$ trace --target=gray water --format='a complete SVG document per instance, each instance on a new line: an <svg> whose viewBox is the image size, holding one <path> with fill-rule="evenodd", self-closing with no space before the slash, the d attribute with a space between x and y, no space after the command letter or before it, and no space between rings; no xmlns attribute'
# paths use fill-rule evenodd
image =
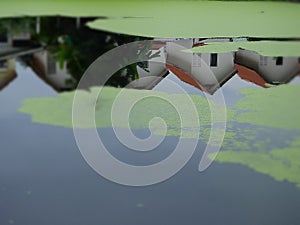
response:
<svg viewBox="0 0 300 225"><path fill-rule="evenodd" d="M16 224L25 225L92 225L96 224L111 225L122 224L126 225L141 224L147 225L160 224L174 224L249 225L298 225L300 221L300 190L293 184L286 182L278 182L269 176L255 172L244 166L240 165L213 163L208 169L201 173L197 170L202 153L205 144L200 142L193 157L181 171L165 182L145 187L131 187L119 185L105 179L96 173L90 168L81 155L76 145L72 129L32 123L29 115L21 114L17 110L21 105L22 100L31 97L54 96L56 93L29 70L17 65L19 77L0 93L0 139L1 143L0 160L0 225ZM131 162L144 163L158 161L167 156L178 140L178 137L166 137L163 143L153 153L146 155L134 155L115 139L112 129L101 129L103 139L110 148L115 156ZM235 79L222 87L227 101L230 105L242 97L236 94L237 89L251 85L244 81ZM147 136L147 130L139 130L135 133L141 136ZM190 93L197 93L196 89L186 86ZM160 85L160 90L167 88Z"/></svg>

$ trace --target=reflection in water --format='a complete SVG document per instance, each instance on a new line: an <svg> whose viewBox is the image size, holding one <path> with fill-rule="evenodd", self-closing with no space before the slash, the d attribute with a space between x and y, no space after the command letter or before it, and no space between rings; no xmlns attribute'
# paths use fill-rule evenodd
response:
<svg viewBox="0 0 300 225"><path fill-rule="evenodd" d="M35 45L32 38L32 34L34 34L34 27L35 19L33 18L7 18L5 19L1 19L0 22L0 40L1 48L0 55L1 55L5 52L14 52L26 47Z"/></svg>
<svg viewBox="0 0 300 225"><path fill-rule="evenodd" d="M298 74L300 70L299 65L299 61L297 57L270 57L262 56L252 51L246 50L239 50L236 54L236 63L242 66L244 66L255 71L257 73L265 80L265 83L274 84L281 84L288 83L292 79Z"/></svg>
<svg viewBox="0 0 300 225"><path fill-rule="evenodd" d="M137 40L140 38L129 36L96 31L87 28L84 24L94 18L82 18L48 17L36 18L26 18L23 23L18 24L23 19L1 19L0 24L0 60L8 59L17 57L36 72L38 76L56 90L59 91L74 89L87 68L98 56L119 45ZM135 65L120 69L107 83L107 85L122 87L126 85L138 77Z"/></svg>
<svg viewBox="0 0 300 225"><path fill-rule="evenodd" d="M228 81L231 77L237 73L241 78L254 83L265 88L273 84L282 84L287 83L295 77L300 71L299 62L298 57L268 57L262 56L252 51L240 49L237 53L230 52L228 53L188 53L185 51L195 46L202 46L205 42L215 41L225 42L230 40L228 39L206 39L202 40L196 39L187 39L175 40L171 41L170 38L166 43L165 49L160 51L165 54L167 68L182 80L192 85L205 92L212 94L220 87Z"/></svg>
<svg viewBox="0 0 300 225"><path fill-rule="evenodd" d="M190 49L192 47L201 43L196 40L198 39L185 39L172 42L168 42L166 47L167 57L167 62L171 71L174 71L177 76L183 80L188 82L192 84L202 90L212 94L236 73L234 66L234 53L211 53L193 54L184 52L184 50Z"/></svg>
<svg viewBox="0 0 300 225"><path fill-rule="evenodd" d="M191 132L184 138L199 138L200 142L196 156L186 168L172 179L157 186L141 189L129 189L117 186L95 176L83 162L76 148L72 134L66 127L72 127L72 109L73 91L83 72L98 56L117 45L133 41L135 37L116 35L87 30L83 25L88 19L57 18L53 17L30 21L27 26L32 26L37 29L22 30L23 35L11 42L6 34L0 41L0 90L16 77L15 58L31 68L39 78L59 92L69 90L52 97L35 98L25 95L20 111L31 116L31 120L40 124L31 123L27 115L14 113L0 117L2 142L0 162L1 172L0 193L1 197L0 208L4 213L0 220L4 224L30 221L30 224L69 224L70 215L75 218L70 224L90 224L102 222L106 224L138 224L133 218L138 218L138 223L153 224L164 221L168 224L194 224L200 221L208 223L215 218L214 224L226 223L235 224L254 224L259 222L280 225L287 222L294 225L298 217L299 199L299 189L294 188L300 184L299 157L299 85L282 85L272 88L268 86L290 82L299 70L297 58L283 57L263 57L253 52L241 50L236 53L210 53L192 54L181 51L195 46L201 46L204 40L198 39L182 39L156 40L145 49L155 58L126 68L109 81L110 86L162 90L168 78L177 77L182 81L202 91L212 94L216 92L220 86L229 91L233 81L237 81L238 88L246 80L267 89L253 88L234 92L229 98L238 96L238 102L227 108L228 126L221 152L216 160L222 164L214 163L211 168L201 175L196 171L200 156L210 133L210 113L207 100L200 94L191 96L201 118L201 130L195 129L192 117L186 129ZM136 133L147 136L149 121L156 116L162 117L168 125L166 141L159 149L160 153L150 159L155 162L175 144L180 133L180 119L170 104L152 98L148 98L136 105L131 112L130 126ZM96 103L96 121L99 131L103 132L106 144L112 146L113 153L122 159L127 150L115 138L111 129L111 106L120 88L106 87L103 91L103 100ZM90 91L82 90L82 109L93 107L89 96L98 93L95 86ZM180 104L185 105L183 96L179 94L175 95L160 92L159 94ZM16 78L16 88L11 90L9 85L2 94L9 93L8 97L13 96L24 83L19 85ZM146 95L152 91L125 89L132 96ZM124 161L139 163L144 156L138 155L135 159L131 151ZM155 135L162 135L162 130L159 124L153 124ZM120 120L116 121L119 127L126 127L120 115ZM32 218L39 210L44 213L36 220ZM225 213L219 217L212 216L215 211ZM115 212L119 213L124 222L115 216ZM7 106L9 101L4 100L1 107ZM188 221L182 219L181 214L191 219ZM19 78L25 79L20 68ZM11 141L12 136L17 137L18 141ZM247 167L259 173L248 172ZM252 212L259 220L253 220ZM266 210L271 216L266 219ZM13 130L4 128L15 126ZM277 218L279 214L286 218ZM279 183L274 181L288 181ZM240 164L246 167L233 165Z"/></svg>
<svg viewBox="0 0 300 225"><path fill-rule="evenodd" d="M0 61L0 90L4 88L7 85L13 80L15 79L17 75L16 76L15 65L15 59L10 59L6 60Z"/></svg>
<svg viewBox="0 0 300 225"><path fill-rule="evenodd" d="M28 221L32 224L53 224L57 225L71 223L76 225L101 223L112 224L136 224L140 222L149 225L163 221L174 224L192 224L196 221L201 221L213 224L220 224L228 221L235 225L245 224L249 225L262 221L266 224L282 225L287 221L292 224L296 223L299 218L299 190L291 183L274 181L271 177L258 173L253 172L245 167L228 163L214 163L208 170L201 174L196 170L203 145L201 144L191 162L185 167L183 171L170 180L155 186L143 188L129 188L113 184L94 174L85 163L78 152L71 130L56 126L39 125L31 122L27 115L13 114L8 117L1 116L2 147L0 153L1 189L0 193L2 201L0 205L4 213L0 220L5 225L9 219L18 222ZM227 150L231 150L235 146L237 151L246 148L248 152L277 147L284 149L285 140L292 140L297 136L294 131L285 135L285 130L270 128L261 129L246 125L235 130L229 141ZM155 157L139 155L134 158L133 153L120 144L111 129L100 129L107 145L112 146L113 153L125 161L136 162L147 159L157 161L165 151L171 148L178 141L173 137L166 137L166 141L160 148L155 150ZM18 94L19 88L27 84L28 88L32 88L33 80L18 83L18 78L13 89L10 85L3 94L11 93L7 97ZM44 104L37 115L43 116L47 113L52 114L59 111L55 107L51 109L51 102L46 99L40 98L40 102ZM281 161L287 162L283 157L294 157L282 151ZM210 218L216 211L223 212L217 217ZM258 140L263 146L259 148L254 147ZM1 101L2 107L7 105L9 101ZM31 76L20 76L22 80L29 79ZM19 141L11 141L12 136L17 137ZM47 89L40 81L40 88ZM141 202L144 208L136 208ZM246 140L252 140L253 146ZM40 97L46 94L39 92ZM61 107L67 101L62 101ZM262 90L276 90L276 88ZM5 129L6 125L12 129ZM23 98L30 97L25 94ZM184 218L190 218L189 222ZM29 197L28 191L32 192ZM234 142L239 141L239 145Z"/></svg>
<svg viewBox="0 0 300 225"><path fill-rule="evenodd" d="M60 63L56 61L53 54L47 50L44 51L40 52L31 55L29 59L28 57L26 60L27 65L35 72L37 76L38 76L57 91L59 92L64 91L71 90L74 88L72 84L73 84L74 79L70 74L67 68L67 64L66 62Z"/></svg>
<svg viewBox="0 0 300 225"><path fill-rule="evenodd" d="M299 72L299 61L297 57L270 57L262 56L252 51L240 49L236 52L218 53L187 53L190 48L204 46L209 42L219 42L240 41L236 39L203 39L199 38L189 39L162 39L156 38L151 46L144 46L144 52L152 54L155 59L128 66L117 72L106 84L117 87L125 87L143 89L152 89L167 76L172 73L185 82L212 95L236 74L241 78L265 88L275 84L289 83ZM36 18L16 19L0 19L0 59L5 60L18 57L27 65L31 67L38 76L57 91L63 91L75 89L84 72L88 67L98 56L115 47L139 39L135 37L107 33L88 29L84 24L95 18L88 18L40 17Z"/></svg>

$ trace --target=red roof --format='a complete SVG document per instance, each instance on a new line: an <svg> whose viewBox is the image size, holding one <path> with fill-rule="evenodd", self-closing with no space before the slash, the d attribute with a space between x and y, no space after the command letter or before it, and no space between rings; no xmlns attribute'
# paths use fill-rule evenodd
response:
<svg viewBox="0 0 300 225"><path fill-rule="evenodd" d="M197 43L192 46L194 47L198 47L207 45L204 43Z"/></svg>
<svg viewBox="0 0 300 225"><path fill-rule="evenodd" d="M176 67L175 66L170 64L166 64L167 69L169 70L181 80L184 82L189 84L193 86L202 91L208 92L207 91L204 87L203 87L188 74L188 73L181 69Z"/></svg>
<svg viewBox="0 0 300 225"><path fill-rule="evenodd" d="M244 66L238 65L240 64L235 64L234 67L238 70L237 74L243 79L256 84L257 85L262 87L267 88L266 84L267 82L257 73L255 71Z"/></svg>

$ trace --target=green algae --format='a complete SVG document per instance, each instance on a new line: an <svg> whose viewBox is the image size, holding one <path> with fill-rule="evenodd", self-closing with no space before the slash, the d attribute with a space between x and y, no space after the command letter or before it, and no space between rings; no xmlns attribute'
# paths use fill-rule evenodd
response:
<svg viewBox="0 0 300 225"><path fill-rule="evenodd" d="M250 124L257 126L276 128L290 130L300 130L299 109L300 86L296 85L281 85L281 86L265 89L250 88L239 91L246 96L235 105L236 111L232 110L227 107L227 123L238 122L242 124ZM124 91L129 95L128 100L121 101L121 104L127 105L130 100L130 96L139 96L141 99L132 109L130 113L130 126L134 129L139 129L148 128L148 124L151 119L157 116L162 117L168 125L167 135L176 136L180 136L180 116L172 104L185 104L187 95L183 94L167 94L162 92L158 92L143 90L134 90L128 89ZM24 100L23 104L19 111L24 113L31 114L33 122L48 124L67 127L72 127L72 105L74 96L74 92L65 92L49 98L34 98ZM97 127L112 127L111 120L111 109L114 101L121 89L108 87L102 89L101 96L96 103L90 100L98 93L96 88L92 88L90 92L86 91L79 91L80 101L82 105L82 114L85 115L85 110L95 107L95 118ZM192 100L198 112L200 120L200 133L196 130L199 128L194 126L194 118L191 113L186 129L190 131L188 136L194 138L199 136L206 137L211 123L211 112L207 99L199 95L188 95ZM237 144L246 145L242 142L240 143L235 140L243 140L243 137L233 138L235 132L237 136L247 136L247 140L254 140L258 141L255 132L251 131L251 136L249 129L243 128L243 130L234 130L229 127L227 131L232 131L228 138L225 137L226 145L236 146ZM128 127L120 112L120 117L114 118L115 124L120 127ZM160 123L154 123L152 124L156 134L161 134L164 126ZM90 127L94 125L88 124L86 119L83 115L82 120L82 127ZM169 101L158 98L148 97L151 93L155 93ZM217 115L214 122L223 122L220 115L220 120ZM187 104L185 113L190 114L189 107ZM221 109L216 112L223 112ZM217 107L222 107L213 103Z"/></svg>
<svg viewBox="0 0 300 225"><path fill-rule="evenodd" d="M133 35L153 37L186 38L197 37L294 37L299 37L299 32L296 28L299 24L299 9L300 5L283 2L239 2L205 1L184 1L168 2L168 1L157 4L154 10L153 5L146 10L140 11L137 17L133 15L129 18L125 19L121 17L111 18L104 20L98 20L87 24L91 28Z"/></svg>
<svg viewBox="0 0 300 225"><path fill-rule="evenodd" d="M300 157L300 136L287 147L278 149L274 149L268 152L239 151L231 151L233 150L222 151L218 153L215 159L217 162L224 163L232 163L244 165L252 169L257 172L268 175L272 177L277 181L287 181L295 184L300 188L300 163L299 159ZM209 156L213 158L213 155Z"/></svg>
<svg viewBox="0 0 300 225"><path fill-rule="evenodd" d="M172 37L176 38L183 37L187 38L196 37L264 37L293 38L300 37L299 25L300 17L299 11L300 5L288 2L251 2L203 1L199 0L193 1L179 0L157 1L129 0L130 1L102 0L98 1L92 0L80 1L62 0L58 1L48 0L43 1L37 0L14 0L1 2L0 17L33 16L51 16L55 15L79 17L96 17L107 18L97 20L88 24L91 28L132 35L152 37Z"/></svg>
<svg viewBox="0 0 300 225"><path fill-rule="evenodd" d="M59 16L82 17L96 17L100 18L87 24L90 28L117 33L133 35L144 37L166 37L170 38L229 37L288 38L300 38L299 24L300 18L300 4L285 2L264 2L238 1L234 2L228 1L204 1L200 0L190 1L182 0L154 1L133 0L125 1L115 0L111 1L103 0L72 1L68 0L54 1L26 0L28 1L15 0L2 2L0 9L0 18L28 16ZM231 43L211 43L205 46L192 49L192 52L222 52L237 51L238 48L242 48L255 51L266 56L300 56L300 43L294 42L265 41L267 42Z"/></svg>
<svg viewBox="0 0 300 225"><path fill-rule="evenodd" d="M260 173L269 175L278 181L287 181L295 184L300 187L300 144L299 123L297 119L298 108L294 108L299 91L299 86L289 86L283 85L278 87L267 89L245 89L240 92L246 96L236 104L236 108L243 111L237 115L232 109L227 109L228 124L221 150L215 160L221 163L231 163L244 165ZM147 129L152 118L161 117L167 125L167 133L165 133L163 124L157 121L151 124L155 135L178 136L185 138L194 138L214 146L219 146L219 140L222 130L216 130L213 137L209 140L211 133L211 121L209 104L207 99L199 95L173 94L168 94L161 92L143 90L123 89L128 96L139 96L141 100L132 107L129 119L131 129ZM66 92L50 98L36 98L26 99L19 111L31 115L33 122L68 127L72 128L72 108L74 92ZM86 123L85 110L95 106L95 120L98 128L112 128L111 117L111 108L116 98L122 89L109 87L104 87L96 103L91 99L98 94L98 88L93 88L89 91L79 91L79 98L82 105L82 115L81 127L91 127L91 124ZM186 127L181 126L180 116L176 108L176 104L183 104L189 114L188 106L185 106L187 97L191 98L195 105L200 119L201 128L195 126L195 118L192 116ZM117 127L126 128L128 124L124 121L120 111L120 116L114 119L114 123ZM130 103L130 99L121 101L124 106ZM184 136L181 136L181 129L185 129ZM155 92L156 97L150 96ZM278 122L278 116L282 121ZM213 158L214 154L209 156Z"/></svg>
<svg viewBox="0 0 300 225"><path fill-rule="evenodd" d="M227 123L236 122L250 124L259 126L286 129L289 130L300 130L299 109L300 111L298 100L300 96L300 85L282 85L273 88L265 89L250 88L239 91L246 96L238 102L235 106L237 112L227 107ZM161 92L154 92L164 98L169 99L169 103L161 99L152 97L147 97L154 91L126 89L126 93L133 96L139 95L142 99L131 109L130 120L130 124L133 128L138 129L147 128L149 120L156 116L160 116L168 123L169 131L169 135L178 135L181 127L180 122L180 117L171 103L178 104L184 104L187 95L183 94L168 94ZM19 111L24 113L31 114L33 122L69 127L72 127L72 104L74 96L74 92L68 92L59 94L55 97L26 99ZM111 127L111 109L114 101L121 89L108 87L102 88L101 97L96 103L91 102L92 97L98 93L96 87L89 91L79 91L82 104L82 111L95 106L96 114L96 122L98 127ZM211 125L211 113L207 98L197 95L188 95L192 100L199 114L201 129ZM115 119L116 124L121 127L128 127L121 116ZM194 122L191 114L191 119L188 123L188 128L191 129L191 137L196 135L193 134ZM88 127L92 125L85 124L85 117L82 118L83 127ZM158 133L161 128L159 123L154 126ZM191 113L187 105L185 114ZM222 122L221 118L216 117L216 122ZM129 103L126 100L121 103L125 105ZM248 135L248 140L252 137ZM216 107L222 107L217 105Z"/></svg>
<svg viewBox="0 0 300 225"><path fill-rule="evenodd" d="M243 110L243 112L238 114L234 121L242 123L249 123L255 125L286 129L299 130L300 128L300 122L299 115L300 105L299 101L300 95L300 85L282 85L266 89L258 89L254 88L244 89L239 92L246 96L234 106L239 110Z"/></svg>
<svg viewBox="0 0 300 225"><path fill-rule="evenodd" d="M239 92L245 96L234 106L239 112L234 119L235 122L228 127L228 131L234 134L229 138L225 138L222 145L222 149L216 156L215 161L222 163L231 163L244 165L252 169L257 172L268 175L279 181L287 181L295 184L300 188L300 165L299 161L300 155L300 136L299 131L300 127L299 112L300 85L282 85L267 89L260 89L254 88L244 89ZM209 156L213 159L215 155Z"/></svg>
<svg viewBox="0 0 300 225"><path fill-rule="evenodd" d="M216 154L209 155L209 158L214 159L216 162L223 163L239 164L247 167L259 173L273 177L277 181L286 181L294 184L300 188L300 164L299 160L300 156L300 135L299 131L276 128L264 127L255 125L238 123L232 123L228 132L233 134L228 138L225 137L221 151Z"/></svg>
<svg viewBox="0 0 300 225"><path fill-rule="evenodd" d="M195 47L189 50L184 50L193 53L220 53L237 51L240 49L244 49L254 51L261 55L266 56L273 56L271 57L281 56L300 57L300 42L292 41L251 41L247 42L209 42L203 46Z"/></svg>
<svg viewBox="0 0 300 225"><path fill-rule="evenodd" d="M95 109L95 120L97 128L103 128L112 127L111 118L112 107L116 98L120 92L125 93L128 98L124 98L120 103L119 107L127 106L131 101L130 96L134 97L138 96L141 100L136 103L131 110L129 120L131 129L144 129L149 127L149 121L155 117L161 117L170 128L167 135L172 135L179 136L182 127L179 114L176 109L176 105L180 104L186 108L185 114L191 119L186 121L184 129L189 130L190 137L195 137L195 131L200 128L195 127L195 117L186 100L188 98L190 98L197 110L200 121L201 127L209 126L211 123L211 117L210 104L214 105L218 112L223 112L219 105L199 95L175 94L169 94L162 92L144 90L124 89L109 87L103 87L100 96L97 100L97 102L93 102L94 97L98 95L99 89L95 87L88 91L81 90L77 92L77 97L82 105L80 108L82 116L79 126L82 128L94 127L85 116L87 111L94 107ZM72 111L74 92L66 92L50 98L37 98L25 99L22 106L19 111L23 113L30 114L33 122L68 127L73 127L72 118ZM127 120L124 119L125 113L121 112L119 116L114 118L114 126L124 128L128 128ZM160 123L155 123L151 124L158 135L163 128ZM233 110L227 109L227 118L232 119L234 115ZM215 123L223 122L220 115L215 116ZM154 92L156 97L150 97Z"/></svg>
<svg viewBox="0 0 300 225"><path fill-rule="evenodd" d="M299 136L300 134L298 131L275 128L266 127L248 124L238 123L229 123L229 125L234 124L230 129L228 125L227 127L226 134L223 141L222 146L222 150L245 151L268 152L273 149L289 146L289 143Z"/></svg>

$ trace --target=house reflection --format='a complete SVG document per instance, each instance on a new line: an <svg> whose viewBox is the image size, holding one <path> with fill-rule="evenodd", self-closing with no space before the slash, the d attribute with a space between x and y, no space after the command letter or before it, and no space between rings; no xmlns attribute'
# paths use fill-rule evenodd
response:
<svg viewBox="0 0 300 225"><path fill-rule="evenodd" d="M270 57L262 56L252 51L240 49L236 54L235 60L237 64L246 67L251 70L253 70L260 75L263 80L267 83L272 84L282 84L287 83L296 76L299 72L299 61L298 57Z"/></svg>
<svg viewBox="0 0 300 225"><path fill-rule="evenodd" d="M17 77L16 68L15 70L16 64L16 60L20 57L28 55L41 50L42 49L40 45L36 45L32 40L31 28L30 19L24 19L22 25L18 26L18 30L14 29L14 25L19 23L23 19L7 19L1 21L0 32L0 91L4 88L12 81Z"/></svg>
<svg viewBox="0 0 300 225"><path fill-rule="evenodd" d="M95 59L106 51L122 44L134 41L136 37L115 35L102 32L90 30L82 25L93 18L43 18L30 18L24 22L18 33L13 33L8 25L4 32L0 33L0 89L4 87L17 76L14 67L15 59L20 59L35 72L38 77L58 92L67 91L75 89L84 72ZM237 74L240 78L256 84L264 88L274 85L289 83L299 72L299 61L297 57L268 57L262 56L252 51L241 49L236 52L218 53L189 53L185 50L204 45L208 42L230 42L230 39L156 39L152 42L151 54L159 53L158 56L146 62L137 63L136 68L125 74L119 71L107 84L113 86L140 89L152 89L171 73L175 75L182 81L212 95L229 80ZM140 79L135 79L137 74Z"/></svg>
<svg viewBox="0 0 300 225"><path fill-rule="evenodd" d="M218 53L189 53L185 51L194 47L204 45L205 42L215 41L231 41L228 39L155 39L162 44L160 49L161 57L159 60L154 60L164 62L165 65L157 64L155 68L154 62L148 64L152 65L149 69L148 76L166 78L166 72L160 72L165 70L171 72L184 82L189 84L201 90L210 94L214 94L224 84L236 74L242 79L253 83L266 89L272 85L284 84L289 82L298 74L300 70L298 57L268 57L262 56L252 51L240 49L238 52ZM155 82L149 79L148 84L146 79L142 79L144 84L138 87L134 85L128 87L151 89L163 79L156 78ZM140 77L145 77L144 73L139 72Z"/></svg>
<svg viewBox="0 0 300 225"><path fill-rule="evenodd" d="M270 87L266 84L268 83L254 70L248 68L244 66L237 64L235 64L235 68L238 70L237 75L242 79L255 84L261 87L265 88Z"/></svg>
<svg viewBox="0 0 300 225"><path fill-rule="evenodd" d="M15 68L15 59L7 59L9 60L4 60L0 61L0 90L1 90L5 87L12 81L17 77L16 71Z"/></svg>
<svg viewBox="0 0 300 225"><path fill-rule="evenodd" d="M145 89L152 89L165 77L171 72L181 80L197 88L210 94L212 94L236 73L236 69L234 67L234 54L230 53L212 54L208 53L202 54L191 54L183 51L189 49L201 42L199 39L180 39L176 40L168 39L167 42L158 39L153 43L152 53L159 51L161 57L148 61L148 72L138 67L138 70L140 79L133 82L126 87L132 88Z"/></svg>
<svg viewBox="0 0 300 225"><path fill-rule="evenodd" d="M29 24L27 22L24 27L16 33L12 31L12 27L8 26L6 26L6 29L2 32L0 32L0 48L1 50L19 47L28 46L32 44L31 40L31 36Z"/></svg>
<svg viewBox="0 0 300 225"><path fill-rule="evenodd" d="M164 43L160 43L159 42L153 44L151 50L151 54L159 53L159 57L156 57L152 60L147 61L142 63L143 66L141 66L137 65L137 70L139 78L133 81L126 86L127 88L142 89L150 90L152 89L164 79L169 73L165 65L166 63L166 56L164 52L165 50L165 45Z"/></svg>
<svg viewBox="0 0 300 225"><path fill-rule="evenodd" d="M31 55L26 61L27 65L36 73L36 75L58 92L66 91L71 90L73 89L72 80L73 79L67 69L66 62L64 62L61 66L55 59L53 54L46 50L40 52L38 52Z"/></svg>
<svg viewBox="0 0 300 225"><path fill-rule="evenodd" d="M15 58L19 56L29 54L37 50L40 46L39 44L35 44L32 39L32 35L31 31L32 27L30 25L30 20L26 19L25 18L21 26L20 24L16 30L13 25L21 21L21 19L7 19L3 21L0 20L0 34L0 60L5 60L11 58Z"/></svg>
<svg viewBox="0 0 300 225"><path fill-rule="evenodd" d="M193 54L184 52L184 50L188 50L195 46L199 45L203 41L199 41L199 39L184 39L173 42L168 42L166 45L166 50L167 58L166 62L169 68L181 79L185 81L191 82L188 76L188 74L193 81L193 85L206 92L212 94L236 73L236 69L234 67L234 52L224 53L193 53ZM179 73L177 72L182 71Z"/></svg>

